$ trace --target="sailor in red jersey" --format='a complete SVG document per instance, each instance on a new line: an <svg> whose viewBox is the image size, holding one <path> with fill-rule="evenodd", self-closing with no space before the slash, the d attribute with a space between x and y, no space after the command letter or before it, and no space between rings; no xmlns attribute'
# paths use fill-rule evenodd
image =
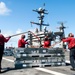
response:
<svg viewBox="0 0 75 75"><path fill-rule="evenodd" d="M1 29L0 31L0 73L1 71L1 63L4 50L4 46L5 42L9 42L7 41L12 37L9 37L5 38L1 33Z"/></svg>
<svg viewBox="0 0 75 75"><path fill-rule="evenodd" d="M43 48L44 47L45 48L49 48L51 44L51 42L48 36L46 36L44 40Z"/></svg>
<svg viewBox="0 0 75 75"><path fill-rule="evenodd" d="M25 45L29 43L25 41L27 40L23 40L25 39L25 35L21 35L21 39L18 40L18 48L25 48Z"/></svg>
<svg viewBox="0 0 75 75"><path fill-rule="evenodd" d="M61 40L64 42L68 42L68 47L70 50L70 62L72 67L71 70L75 70L75 39L73 34L71 33L69 33L68 38L64 39Z"/></svg>

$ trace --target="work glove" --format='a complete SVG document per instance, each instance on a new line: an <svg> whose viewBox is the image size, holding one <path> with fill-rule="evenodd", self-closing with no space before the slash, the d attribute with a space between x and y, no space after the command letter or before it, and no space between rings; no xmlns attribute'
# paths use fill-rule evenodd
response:
<svg viewBox="0 0 75 75"><path fill-rule="evenodd" d="M11 38L11 36L8 37Z"/></svg>
<svg viewBox="0 0 75 75"><path fill-rule="evenodd" d="M28 39L24 40L27 41L28 41Z"/></svg>
<svg viewBox="0 0 75 75"><path fill-rule="evenodd" d="M66 39L64 36L62 39L61 37L61 40Z"/></svg>
<svg viewBox="0 0 75 75"><path fill-rule="evenodd" d="M27 41L28 45L30 45L29 41L28 43Z"/></svg>
<svg viewBox="0 0 75 75"><path fill-rule="evenodd" d="M43 47L43 45L40 45L40 47Z"/></svg>

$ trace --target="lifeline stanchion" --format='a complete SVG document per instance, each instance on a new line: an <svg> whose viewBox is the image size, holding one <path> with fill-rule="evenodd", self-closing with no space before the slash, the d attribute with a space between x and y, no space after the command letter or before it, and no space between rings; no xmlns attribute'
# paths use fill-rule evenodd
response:
<svg viewBox="0 0 75 75"><path fill-rule="evenodd" d="M41 39L38 37L37 38L37 34L36 36L33 32L29 31L31 33L39 40Z"/></svg>

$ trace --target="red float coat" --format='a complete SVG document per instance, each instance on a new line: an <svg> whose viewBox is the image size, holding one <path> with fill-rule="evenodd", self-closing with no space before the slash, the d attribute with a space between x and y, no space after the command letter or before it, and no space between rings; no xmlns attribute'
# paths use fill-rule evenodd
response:
<svg viewBox="0 0 75 75"><path fill-rule="evenodd" d="M73 37L68 37L68 38L61 40L64 42L68 42L68 48L70 49L74 47L75 47L75 38Z"/></svg>
<svg viewBox="0 0 75 75"><path fill-rule="evenodd" d="M26 46L24 45L29 43L27 42L23 39L21 38L18 42L18 48L24 48Z"/></svg>
<svg viewBox="0 0 75 75"><path fill-rule="evenodd" d="M44 46L43 44L44 48L49 48L50 44L50 40L46 40L48 41L44 41Z"/></svg>
<svg viewBox="0 0 75 75"><path fill-rule="evenodd" d="M7 41L11 38L10 37L6 38L1 34L0 35L0 45L4 45L5 42L9 42Z"/></svg>

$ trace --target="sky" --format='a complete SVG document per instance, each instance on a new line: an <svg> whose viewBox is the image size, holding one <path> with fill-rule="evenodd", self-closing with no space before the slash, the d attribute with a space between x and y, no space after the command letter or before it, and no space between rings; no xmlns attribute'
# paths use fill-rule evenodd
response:
<svg viewBox="0 0 75 75"><path fill-rule="evenodd" d="M54 32L59 30L56 28L60 26L61 25L57 23L60 22L64 22L64 24L67 28L65 29L65 33L66 37L71 31L75 36L75 0L0 0L0 28L2 32L2 34L6 37L19 33L24 32L26 32L30 30L36 30L34 29L39 28L38 26L34 24L33 26L32 24L32 27L30 22L32 21L37 22L39 21L37 17L39 16L37 12L34 12L31 10L35 9L39 9L40 7L44 8L48 11L48 15L45 15L44 19L44 23L47 24L48 22L49 26L48 25L47 29L52 31ZM4 45L9 47L10 46L17 47L17 43L19 38L21 37L19 36L14 36L16 37L12 37L9 41L10 42L8 42ZM45 3L45 6L42 5Z"/></svg>

